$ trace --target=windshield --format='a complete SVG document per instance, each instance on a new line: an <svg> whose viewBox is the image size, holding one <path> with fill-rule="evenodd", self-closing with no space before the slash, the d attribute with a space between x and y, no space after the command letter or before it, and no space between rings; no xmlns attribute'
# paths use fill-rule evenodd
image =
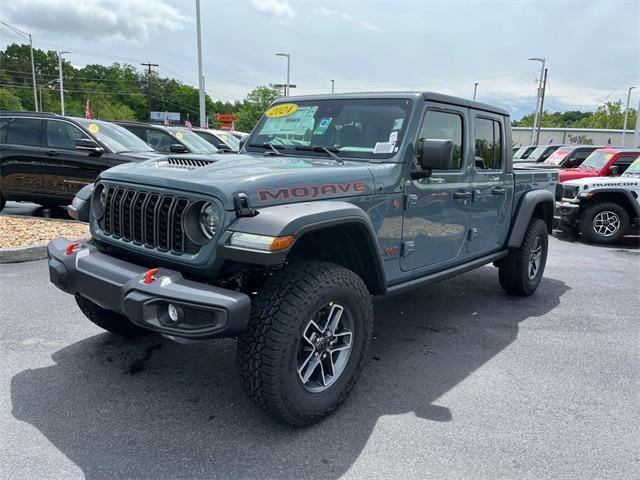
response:
<svg viewBox="0 0 640 480"><path fill-rule="evenodd" d="M413 103L411 99L366 99L308 100L274 105L266 111L253 131L245 147L250 151L266 151L265 144L270 144L283 153L296 153L300 150L313 154L322 155L325 150L336 152L342 158L371 158L382 159L392 157L398 150L404 134Z"/></svg>
<svg viewBox="0 0 640 480"><path fill-rule="evenodd" d="M558 149L550 156L543 162L547 164L558 165L562 162L562 160L573 150L562 149Z"/></svg>
<svg viewBox="0 0 640 480"><path fill-rule="evenodd" d="M585 170L599 170L613 157L614 153L609 152L605 150L596 150L588 156L582 164L578 168Z"/></svg>
<svg viewBox="0 0 640 480"><path fill-rule="evenodd" d="M537 162L543 155L547 150L550 147L546 146L542 146L536 148L531 152L527 158L527 160L531 161L532 162Z"/></svg>
<svg viewBox="0 0 640 480"><path fill-rule="evenodd" d="M232 135L228 133L224 132L213 132L213 134L217 136L221 140L235 150L239 150L240 146L240 140Z"/></svg>
<svg viewBox="0 0 640 480"><path fill-rule="evenodd" d="M123 127L115 124L99 121L87 119L76 118L75 120L88 130L102 143L110 150L115 153L130 152L153 151L151 146Z"/></svg>
<svg viewBox="0 0 640 480"><path fill-rule="evenodd" d="M634 162L629 166L623 174L623 176L640 176L640 156L638 156Z"/></svg>
<svg viewBox="0 0 640 480"><path fill-rule="evenodd" d="M514 159L527 159L531 152L537 148L534 146L522 146L513 156Z"/></svg>
<svg viewBox="0 0 640 480"><path fill-rule="evenodd" d="M211 153L217 153L218 149L192 131L186 128L170 127L166 129L171 133L186 146L193 153L202 153L206 154Z"/></svg>

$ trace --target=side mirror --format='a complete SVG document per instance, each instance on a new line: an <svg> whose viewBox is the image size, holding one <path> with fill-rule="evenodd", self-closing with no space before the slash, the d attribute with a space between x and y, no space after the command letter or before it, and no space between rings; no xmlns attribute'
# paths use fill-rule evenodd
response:
<svg viewBox="0 0 640 480"><path fill-rule="evenodd" d="M219 143L221 144L217 144L216 147L218 150L228 152L233 150L230 146L224 143Z"/></svg>
<svg viewBox="0 0 640 480"><path fill-rule="evenodd" d="M169 150L170 148L170 152L175 153L188 153L188 150L184 145L180 144L171 144Z"/></svg>
<svg viewBox="0 0 640 480"><path fill-rule="evenodd" d="M95 154L102 154L105 150L93 140L89 139L78 139L74 142L76 150L92 152L91 153Z"/></svg>
<svg viewBox="0 0 640 480"><path fill-rule="evenodd" d="M452 164L453 144L451 140L431 139L418 140L417 159L422 170L411 170L411 179L429 178L433 170L447 170L451 169Z"/></svg>
<svg viewBox="0 0 640 480"><path fill-rule="evenodd" d="M621 173L620 172L619 166L614 165L610 167L608 171L610 176L617 176Z"/></svg>

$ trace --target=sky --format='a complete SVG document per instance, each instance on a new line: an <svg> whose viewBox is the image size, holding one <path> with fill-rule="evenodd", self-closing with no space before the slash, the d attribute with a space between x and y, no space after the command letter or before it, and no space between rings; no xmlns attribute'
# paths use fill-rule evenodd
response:
<svg viewBox="0 0 640 480"><path fill-rule="evenodd" d="M628 86L637 86L630 103L637 107L640 91L640 0L555 0L467 1L394 0L201 0L204 73L207 91L215 100L237 101L258 85L286 82L286 60L274 54L280 52L291 54L291 83L295 84L294 95L329 93L333 78L337 93L359 91L429 90L472 99L474 83L478 82L477 100L506 108L517 119L533 110L541 63L527 60L531 57L546 57L548 74L546 110L592 110L606 101L626 100ZM74 65L124 63L135 65L148 61L159 64L158 73L197 86L195 0L73 0L0 0L0 19L32 34L35 47L71 51L64 56ZM20 39L0 25L0 48Z"/></svg>

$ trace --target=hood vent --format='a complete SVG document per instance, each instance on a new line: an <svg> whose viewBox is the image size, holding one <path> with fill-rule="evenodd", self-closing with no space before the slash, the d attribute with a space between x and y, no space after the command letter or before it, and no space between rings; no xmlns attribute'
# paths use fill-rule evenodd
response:
<svg viewBox="0 0 640 480"><path fill-rule="evenodd" d="M215 162L216 161L212 159L194 158L187 158L169 157L168 159L159 161L158 163L160 166L164 166L178 168L193 169L206 166Z"/></svg>

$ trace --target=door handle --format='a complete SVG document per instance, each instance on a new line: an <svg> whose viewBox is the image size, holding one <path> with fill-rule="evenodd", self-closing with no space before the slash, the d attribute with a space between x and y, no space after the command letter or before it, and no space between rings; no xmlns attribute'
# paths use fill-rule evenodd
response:
<svg viewBox="0 0 640 480"><path fill-rule="evenodd" d="M47 150L47 155L50 156L55 156L59 155L59 152L54 150L49 150L48 152Z"/></svg>
<svg viewBox="0 0 640 480"><path fill-rule="evenodd" d="M472 192L470 191L457 191L453 194L453 198L456 199L467 199L472 198Z"/></svg>
<svg viewBox="0 0 640 480"><path fill-rule="evenodd" d="M506 188L502 187L495 187L492 189L492 193L495 195L502 195L506 193Z"/></svg>

